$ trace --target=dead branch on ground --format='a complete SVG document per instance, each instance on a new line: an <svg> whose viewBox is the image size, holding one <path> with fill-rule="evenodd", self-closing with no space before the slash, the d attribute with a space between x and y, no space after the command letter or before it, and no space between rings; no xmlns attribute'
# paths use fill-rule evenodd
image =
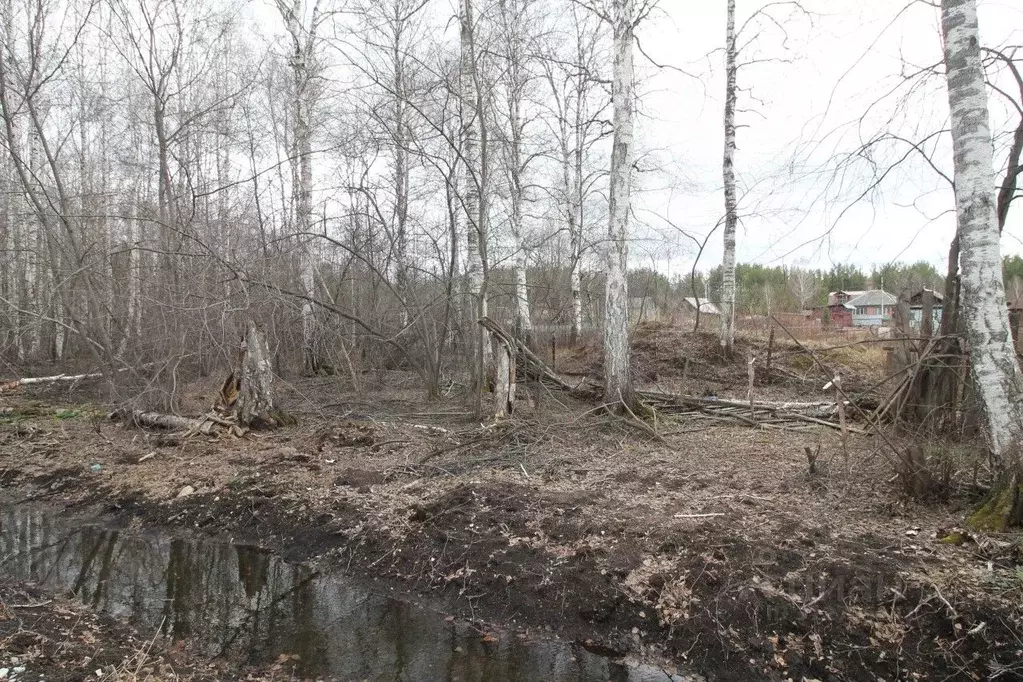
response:
<svg viewBox="0 0 1023 682"><path fill-rule="evenodd" d="M672 416L742 424L755 428L778 428L795 429L808 428L812 425L842 429L838 419L840 411L837 402L775 402L741 401L719 398L708 398L654 391L637 391L637 396L643 403L657 413ZM587 388L573 387L524 345L491 319L482 317L480 324L518 353L517 366L524 375L538 381L547 387L565 391L586 399L592 399L597 395ZM648 428L641 429L645 434L659 439L663 437L637 417L637 421ZM867 433L862 430L847 426L848 431L854 433ZM859 412L864 413L863 409L856 407ZM849 403L847 394L844 400Z"/></svg>

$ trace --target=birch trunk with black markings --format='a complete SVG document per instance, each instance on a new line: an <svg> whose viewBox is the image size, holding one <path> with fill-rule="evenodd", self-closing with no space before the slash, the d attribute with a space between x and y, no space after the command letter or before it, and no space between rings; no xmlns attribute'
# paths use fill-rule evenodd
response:
<svg viewBox="0 0 1023 682"><path fill-rule="evenodd" d="M1023 431L1023 379L1011 340L1003 279L994 189L993 151L984 74L981 58L976 0L942 0L941 9L954 156L956 209L961 256L964 321L970 346L974 383L985 414L989 445L995 466L1003 472L1018 466L1018 449Z"/></svg>

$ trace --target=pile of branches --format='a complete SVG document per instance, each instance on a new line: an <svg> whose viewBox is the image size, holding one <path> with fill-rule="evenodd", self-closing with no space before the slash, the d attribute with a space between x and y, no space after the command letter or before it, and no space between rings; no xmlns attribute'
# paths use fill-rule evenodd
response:
<svg viewBox="0 0 1023 682"><path fill-rule="evenodd" d="M935 335L931 324L933 303L926 295L919 338L911 338L908 320L908 299L901 298L895 312L894 337L890 352L890 378L898 380L895 387L873 413L872 420L877 423L886 422L927 434L940 434L962 438L980 434L982 421L978 405L974 397L974 388L970 370L970 355L968 345L960 331L954 314L943 322L943 335Z"/></svg>
<svg viewBox="0 0 1023 682"><path fill-rule="evenodd" d="M959 338L951 336L928 339L924 344L905 339L897 341L892 361L894 373L902 375L897 385L878 407L874 416L878 420L924 424L943 430L954 423L969 387L969 357L962 347Z"/></svg>
<svg viewBox="0 0 1023 682"><path fill-rule="evenodd" d="M773 402L743 401L721 398L686 396L659 392L641 391L636 394L644 403L662 414L742 424L759 428L812 429L820 426L841 429L839 404L835 402ZM847 430L857 432L855 428L846 426Z"/></svg>
<svg viewBox="0 0 1023 682"><path fill-rule="evenodd" d="M861 432L844 424L840 414L851 404L847 400L841 405L837 402L762 402L690 396L642 390L636 394L643 403L660 414L741 424L759 428L809 429L823 426L855 432ZM600 399L600 388L588 383L573 386L564 380L525 345L489 318L481 318L480 323L508 347L517 350L516 369L520 377L534 380L553 390L563 390L588 399Z"/></svg>

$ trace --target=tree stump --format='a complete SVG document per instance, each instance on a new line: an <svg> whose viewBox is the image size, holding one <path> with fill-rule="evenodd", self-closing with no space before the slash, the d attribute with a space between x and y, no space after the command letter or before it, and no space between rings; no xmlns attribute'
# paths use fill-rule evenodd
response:
<svg viewBox="0 0 1023 682"><path fill-rule="evenodd" d="M265 336L250 319L246 336L242 343L240 355L241 366L236 374L239 378L238 395L236 406L237 421L242 425L254 429L272 429L282 426L288 421L275 404L273 390L273 373L271 360Z"/></svg>

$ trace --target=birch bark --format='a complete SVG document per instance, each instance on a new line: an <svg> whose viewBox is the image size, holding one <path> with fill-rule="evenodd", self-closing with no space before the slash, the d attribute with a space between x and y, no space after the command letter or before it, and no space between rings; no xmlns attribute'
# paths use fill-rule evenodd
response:
<svg viewBox="0 0 1023 682"><path fill-rule="evenodd" d="M737 93L737 67L735 17L736 5L734 0L727 1L726 51L726 84L724 120L725 138L723 160L723 173L725 206L724 247L722 266L721 318L720 339L721 346L726 354L731 354L734 344L734 325L735 313L737 204L734 159L736 147L736 133L735 120Z"/></svg>
<svg viewBox="0 0 1023 682"><path fill-rule="evenodd" d="M523 176L525 169L522 150L522 141L525 125L522 113L522 103L525 87L524 52L522 48L522 15L524 8L521 0L502 0L501 7L504 14L507 69L508 112L510 132L509 143L509 162L511 213L511 228L516 250L515 264L516 280L516 334L529 346L532 342L532 328L528 292L528 253L523 230L523 203L524 199Z"/></svg>
<svg viewBox="0 0 1023 682"><path fill-rule="evenodd" d="M277 0L277 7L283 19L292 44L292 52L289 62L292 71L293 87L292 116L293 133L292 148L292 179L296 226L302 245L299 252L299 265L301 286L305 297L315 296L316 291L314 255L309 241L312 228L312 202L313 180L311 135L312 130L310 118L314 97L313 79L317 30L321 21L319 0L315 0L311 12L311 17L306 26L303 0ZM302 304L303 362L305 374L316 374L319 368L315 350L315 311L312 301L306 299Z"/></svg>
<svg viewBox="0 0 1023 682"><path fill-rule="evenodd" d="M1023 379L1012 344L1002 272L998 225L994 193L995 179L986 87L980 51L976 0L942 0L941 7L954 159L956 208L961 255L964 321L970 345L973 377L985 413L990 448L996 464L1004 471L1011 464L1018 464L1017 446L1023 433Z"/></svg>
<svg viewBox="0 0 1023 682"><path fill-rule="evenodd" d="M461 0L460 25L460 43L461 55L459 84L461 100L461 135L464 170L464 206L467 253L465 265L466 284L472 318L466 321L474 342L477 377L481 387L486 383L492 361L492 352L489 333L477 324L475 320L487 316L484 275L485 265L483 257L486 247L486 223L480 194L484 173L480 141L482 121L481 100L479 90L475 46L475 26L472 0Z"/></svg>
<svg viewBox="0 0 1023 682"><path fill-rule="evenodd" d="M614 113L614 136L610 176L609 221L609 254L607 271L604 342L605 402L612 405L634 406L634 395L630 367L628 323L628 287L627 280L629 219L634 151L633 144L634 73L633 58L634 26L634 0L614 0L614 67L612 96Z"/></svg>

